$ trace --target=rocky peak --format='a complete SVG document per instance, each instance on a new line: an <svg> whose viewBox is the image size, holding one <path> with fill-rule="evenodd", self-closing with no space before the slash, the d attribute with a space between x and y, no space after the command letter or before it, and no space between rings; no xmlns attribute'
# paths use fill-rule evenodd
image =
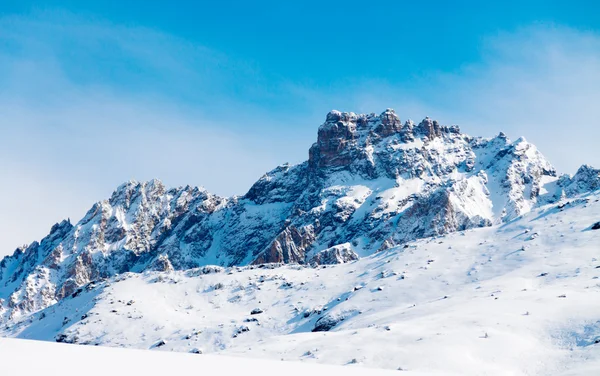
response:
<svg viewBox="0 0 600 376"><path fill-rule="evenodd" d="M281 165L269 172L265 174L256 182L251 187L244 197L258 204L272 203L277 202L292 202L296 200L308 183L306 173L306 163L292 166L288 164Z"/></svg>
<svg viewBox="0 0 600 376"><path fill-rule="evenodd" d="M571 196L582 193L594 191L600 189L600 169L593 168L592 166L584 164L580 167L572 178L567 175L560 176L559 185L563 188L566 195Z"/></svg>
<svg viewBox="0 0 600 376"><path fill-rule="evenodd" d="M58 237L63 236L69 231L70 231L73 226L70 221L70 219L66 219L52 226L50 231L50 235L54 235Z"/></svg>
<svg viewBox="0 0 600 376"><path fill-rule="evenodd" d="M414 130L416 134L426 136L430 141L436 137L440 137L442 134L442 129L438 121L430 119L431 118L427 117L420 122L418 126Z"/></svg>
<svg viewBox="0 0 600 376"><path fill-rule="evenodd" d="M409 119L404 124L401 129L399 133L401 141L405 143L411 142L414 141L414 129L415 125L413 121Z"/></svg>
<svg viewBox="0 0 600 376"><path fill-rule="evenodd" d="M399 117L393 109L388 108L379 115L373 114L356 114L352 112L342 112L334 110L327 114L325 122L319 127L317 141L311 148L309 152L309 164L313 169L324 168L342 168L361 160L370 159L370 149L375 145L388 142L401 143L408 143L414 141L416 137L426 137L426 140L432 140L437 137L441 137L443 133L449 133L460 134L458 126L447 127L441 126L438 122L427 117L416 126L409 119L403 125Z"/></svg>
<svg viewBox="0 0 600 376"><path fill-rule="evenodd" d="M386 148L399 149L394 145L411 143L417 138L427 142L445 136L460 136L460 129L455 125L449 127L443 126L437 121L427 117L416 126L410 119L403 124L394 110L388 108L379 115L373 114L357 114L350 112L331 111L327 114L325 122L319 127L317 141L311 148L309 152L309 166L313 169L335 169L346 168L351 165L355 165L354 171L362 170L362 176L377 176L377 163L374 159L374 154L381 153L387 153Z"/></svg>
<svg viewBox="0 0 600 376"><path fill-rule="evenodd" d="M124 207L129 207L132 202L139 197L142 197L150 199L154 199L165 194L166 189L163 183L157 179L153 179L146 182L138 182L134 180L131 180L119 186L113 193L111 197L108 201L109 204L113 206L120 205Z"/></svg>
<svg viewBox="0 0 600 376"><path fill-rule="evenodd" d="M85 283L119 273L149 270L179 270L211 265L229 266L262 263L340 263L416 239L510 220L545 201L538 200L540 195L552 196L558 186L570 195L600 188L600 171L584 165L573 177L563 177L556 183L555 170L537 149L522 138L512 142L502 133L492 139L463 135L457 126L447 127L428 117L416 124L409 120L402 122L393 109L387 109L379 115L331 111L318 130L317 142L310 148L308 161L295 165L284 164L263 175L243 197L222 198L193 187L167 189L158 179L145 182L130 181L118 187L109 199L96 203L74 227L68 220L55 225L40 243L35 242L0 261L0 298L11 303L8 310L28 312L45 307L67 296Z"/></svg>
<svg viewBox="0 0 600 376"><path fill-rule="evenodd" d="M573 181L577 181L585 183L591 192L592 191L600 188L600 169L593 168L592 166L584 164L578 170L573 178Z"/></svg>
<svg viewBox="0 0 600 376"><path fill-rule="evenodd" d="M379 124L374 128L375 133L382 137L385 137L401 132L402 128L402 124L399 117L398 117L393 109L387 108L379 117Z"/></svg>
<svg viewBox="0 0 600 376"><path fill-rule="evenodd" d="M353 113L341 112L334 110L327 114L325 122L319 127L317 141L311 148L309 152L309 164L314 167L333 167L346 165L351 161L351 156L346 153L356 145L357 131L357 116Z"/></svg>

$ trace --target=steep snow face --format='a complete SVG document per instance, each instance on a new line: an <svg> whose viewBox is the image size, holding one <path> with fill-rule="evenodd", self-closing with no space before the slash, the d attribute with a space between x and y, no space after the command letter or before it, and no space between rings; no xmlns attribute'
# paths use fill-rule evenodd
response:
<svg viewBox="0 0 600 376"><path fill-rule="evenodd" d="M600 191L539 207L507 223L416 240L360 259L341 257L351 254L352 244L342 244L320 252L318 257L330 260L340 257L339 264L315 267L300 265L267 265L223 268L204 267L181 271L125 273L100 282L86 285L52 307L6 322L0 330L2 336L84 344L170 351L211 353L259 358L382 368L448 375L540 375L597 374L600 370L600 308L598 304L600 265L598 258L600 230L593 230L593 224L600 221ZM473 189L484 181L476 179L464 184L463 189Z"/></svg>
<svg viewBox="0 0 600 376"><path fill-rule="evenodd" d="M487 186L493 208L493 217L497 222L511 220L528 211L536 204L541 192L546 189L552 189L548 185L557 179L555 170L534 145L529 144L523 137L512 143L501 133L496 137L490 140L477 139L472 142L472 147L477 155L476 170L485 170L488 178Z"/></svg>
<svg viewBox="0 0 600 376"><path fill-rule="evenodd" d="M457 126L444 126L428 117L416 125L410 120L402 123L394 111L389 109L379 115L330 112L319 128L317 142L310 148L308 161L297 165L282 165L262 176L244 196L223 198L196 187L166 188L160 181L140 182L131 181L119 187L109 199L96 203L80 221L73 225L68 221L55 225L47 237L22 248L0 262L0 298L5 316L14 318L56 303L87 283L127 272L182 270L209 265L230 266L269 263L343 262L422 238L510 221L540 205L599 188L598 170L585 166L573 177L556 178L556 172L535 147L522 139L512 142L502 134L492 139L476 138L461 133Z"/></svg>

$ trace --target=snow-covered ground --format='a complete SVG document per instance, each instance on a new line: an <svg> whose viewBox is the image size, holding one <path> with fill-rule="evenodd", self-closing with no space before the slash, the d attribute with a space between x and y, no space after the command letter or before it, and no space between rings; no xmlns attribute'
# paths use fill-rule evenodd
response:
<svg viewBox="0 0 600 376"><path fill-rule="evenodd" d="M592 225L600 220L600 190L585 196L538 208L505 224L420 240L346 264L315 268L290 265L274 267L204 268L173 272L127 273L90 287L59 303L0 329L0 336L121 347L165 351L188 352L338 365L346 365L348 370L369 367L402 370L416 374L465 375L600 375L600 312L600 230L592 230Z"/></svg>
<svg viewBox="0 0 600 376"><path fill-rule="evenodd" d="M27 376L34 375L78 375L95 376L118 375L139 375L152 376L202 374L213 373L221 375L265 376L298 375L337 375L342 373L349 376L383 376L395 374L391 371L342 368L338 366L321 366L294 363L234 358L222 356L210 355L197 356L192 354L170 353L156 353L145 351L99 347L90 347L13 339L0 338L0 360L10 359L10 362L2 362L2 374ZM35 353L35 361L31 360Z"/></svg>

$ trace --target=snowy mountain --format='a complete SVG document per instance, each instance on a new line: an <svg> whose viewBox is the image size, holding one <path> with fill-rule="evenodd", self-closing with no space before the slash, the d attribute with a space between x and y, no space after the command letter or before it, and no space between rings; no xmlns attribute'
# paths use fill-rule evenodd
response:
<svg viewBox="0 0 600 376"><path fill-rule="evenodd" d="M85 285L57 304L35 313L12 320L0 330L1 336L80 344L247 357L405 370L419 374L462 375L589 375L600 373L600 281L600 195L598 191L539 207L507 223L416 240L360 259L341 264L320 266L271 264L227 267L208 266L181 271L126 273Z"/></svg>
<svg viewBox="0 0 600 376"><path fill-rule="evenodd" d="M390 108L379 115L330 112L318 130L317 142L310 148L308 161L297 165L282 165L265 174L242 196L223 198L196 187L167 188L159 181L129 182L120 186L109 199L96 203L78 223L64 221L53 226L49 235L40 241L20 248L0 262L0 320L6 323L7 335L43 336L37 324L18 329L34 317L70 304L74 295L86 297L89 301L76 309L88 310L100 304L111 285L133 284L131 288L153 295L165 287L150 280L180 278L184 286L213 271L223 271L217 275L240 275L252 281L260 264L275 264L281 266L271 270L286 279L294 275L326 285L325 275L331 270L345 270L343 265L323 271L305 267L331 264L362 265L361 276L391 254L404 255L410 247L449 234L482 227L500 248L500 241L511 242L500 230L521 222L530 213L589 198L600 189L600 170L583 165L573 177L559 174L535 147L522 138L512 142L502 133L492 138L472 137L462 133L457 126L443 126L427 117L417 125L409 120L403 123ZM300 333L315 323L292 326L305 321L279 314L278 319L285 317L293 322L277 321L277 327L267 335ZM123 337L123 342L99 333L76 334L77 342L97 342L96 335L105 336L109 345L148 346L147 342ZM271 305L310 300L318 284L311 292L271 301ZM230 349L229 343L214 333L205 341L221 343L211 351ZM329 295L343 295L349 286L344 285L334 288L323 287ZM356 310L338 314L345 319L355 317ZM210 293L212 287L203 285L196 293ZM359 284L363 281L344 277L344 283ZM101 330L110 332L112 323L104 321ZM503 273L518 265L508 263L501 268ZM239 337L254 337L240 327ZM235 282L233 277L226 277L225 286ZM240 297L248 287L240 282ZM437 294L445 288L427 287ZM53 339L58 332L49 333L46 339ZM598 205L587 203L586 214L590 209ZM163 307L179 304L168 300ZM478 237L469 235L469 241L476 242ZM75 318L70 318L67 327L71 328ZM236 309L249 308L236 303ZM455 267L447 264L448 274Z"/></svg>

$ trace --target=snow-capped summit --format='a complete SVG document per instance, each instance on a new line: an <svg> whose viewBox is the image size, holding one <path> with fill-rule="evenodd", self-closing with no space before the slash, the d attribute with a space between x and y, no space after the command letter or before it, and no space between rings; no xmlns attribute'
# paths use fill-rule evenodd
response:
<svg viewBox="0 0 600 376"><path fill-rule="evenodd" d="M492 138L472 137L462 133L457 126L445 126L427 117L416 125L411 121L402 122L393 109L387 109L379 115L331 111L318 129L317 140L310 149L308 161L295 165L284 164L262 176L242 197L223 198L196 187L167 188L158 180L143 182L130 181L118 187L109 199L96 203L78 223L65 221L54 226L47 237L15 252L0 262L0 316L15 317L47 307L74 293L84 284L121 273L151 270L182 270L208 265L232 266L265 263L317 263L344 262L417 239L512 220L539 205L599 188L599 171L585 165L572 177L558 177L556 171L537 149L522 137L513 143L502 133Z"/></svg>
<svg viewBox="0 0 600 376"><path fill-rule="evenodd" d="M567 195L571 196L600 189L600 169L596 169L588 165L582 165L572 178L567 175L563 175L559 181L560 187L564 189Z"/></svg>

